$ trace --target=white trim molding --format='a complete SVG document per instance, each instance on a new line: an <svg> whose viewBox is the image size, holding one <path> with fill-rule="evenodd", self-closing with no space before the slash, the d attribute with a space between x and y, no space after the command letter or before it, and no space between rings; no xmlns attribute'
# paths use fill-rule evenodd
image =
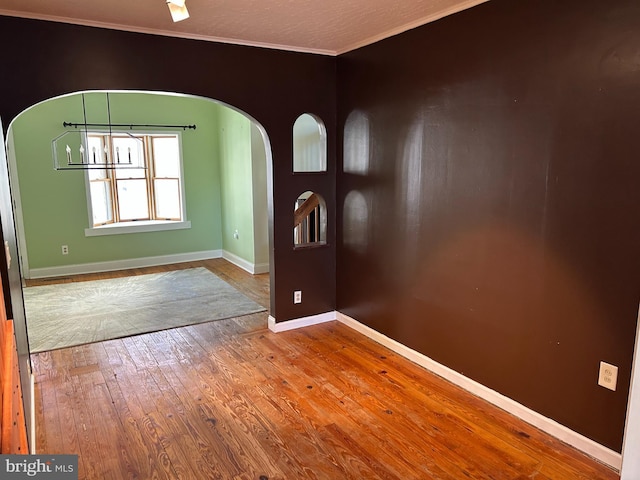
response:
<svg viewBox="0 0 640 480"><path fill-rule="evenodd" d="M275 333L278 333L291 330L328 322L333 321L337 319L335 310L325 313L299 318L281 322L278 323L273 316L269 315L268 320L268 328Z"/></svg>
<svg viewBox="0 0 640 480"><path fill-rule="evenodd" d="M267 261L267 263L263 263L257 264L254 265L254 274L260 274L269 273L270 269L270 265Z"/></svg>
<svg viewBox="0 0 640 480"><path fill-rule="evenodd" d="M628 399L624 438L623 443L621 475L621 480L632 480L640 478L640 456L637 454L640 443L640 307L638 317L631 377L631 385Z"/></svg>
<svg viewBox="0 0 640 480"><path fill-rule="evenodd" d="M179 32L166 29L149 28L115 23L72 18L63 16L43 14L5 9L0 9L0 15L49 21L77 25L148 34L220 43L232 44L296 52L316 54L330 56L335 56L336 52L333 50L281 44L224 37L220 37L195 33L185 32Z"/></svg>
<svg viewBox="0 0 640 480"><path fill-rule="evenodd" d="M477 382L392 339L346 315L336 311L336 319L342 323L348 326L415 363L471 393L483 399L579 450L619 471L622 463L622 455L572 430Z"/></svg>
<svg viewBox="0 0 640 480"><path fill-rule="evenodd" d="M222 250L222 258L228 261L241 268L249 273L254 274L260 274L269 272L269 263L255 264L248 261L226 250Z"/></svg>
<svg viewBox="0 0 640 480"><path fill-rule="evenodd" d="M105 225L103 226L86 228L84 232L86 237L113 235L134 233L138 233L187 229L191 228L191 221L137 221L135 222L125 222Z"/></svg>
<svg viewBox="0 0 640 480"><path fill-rule="evenodd" d="M384 31L372 36L338 48L333 54L337 56L377 42L391 37L426 24L431 23L443 18L484 3L489 0L465 0L467 1L457 2L453 6L443 9L401 25Z"/></svg>
<svg viewBox="0 0 640 480"><path fill-rule="evenodd" d="M103 262L90 263L33 269L29 272L30 276L24 278L45 278L90 273L103 272L135 268L164 265L185 262L205 260L217 258L222 258L222 250L210 250L204 251L158 256L137 258Z"/></svg>

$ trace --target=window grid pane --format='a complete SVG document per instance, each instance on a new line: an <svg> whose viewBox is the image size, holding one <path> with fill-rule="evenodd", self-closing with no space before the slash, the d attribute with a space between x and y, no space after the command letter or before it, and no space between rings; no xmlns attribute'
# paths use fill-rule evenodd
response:
<svg viewBox="0 0 640 480"><path fill-rule="evenodd" d="M118 212L120 221L140 220L149 220L148 193L146 179L125 179L123 180L117 180L116 187L118 198Z"/></svg>
<svg viewBox="0 0 640 480"><path fill-rule="evenodd" d="M113 221L113 215L111 193L111 182L107 180L105 181L92 181L90 185L92 214L93 216L93 225L100 225L114 222Z"/></svg>
<svg viewBox="0 0 640 480"><path fill-rule="evenodd" d="M127 166L127 168L115 168L115 177L119 179L124 178L145 178L146 174L146 169L142 168L131 168L127 165L145 166L144 156L144 146L143 137L124 137L112 136L113 148L113 161L116 166L119 164Z"/></svg>
<svg viewBox="0 0 640 480"><path fill-rule="evenodd" d="M106 163L104 148L104 137L101 135L89 135L87 139L88 148L87 161L91 164L97 164ZM89 169L89 180L105 179L109 176L106 169Z"/></svg>
<svg viewBox="0 0 640 480"><path fill-rule="evenodd" d="M181 220L180 192L179 179L154 179L154 186L156 217L157 219L174 220Z"/></svg>
<svg viewBox="0 0 640 480"><path fill-rule="evenodd" d="M152 137L155 177L164 178L175 178L180 177L180 164L179 145L177 137Z"/></svg>

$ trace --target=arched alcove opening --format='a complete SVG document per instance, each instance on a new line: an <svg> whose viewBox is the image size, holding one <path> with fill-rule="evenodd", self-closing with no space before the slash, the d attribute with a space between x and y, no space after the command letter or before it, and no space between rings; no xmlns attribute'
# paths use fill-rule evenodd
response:
<svg viewBox="0 0 640 480"><path fill-rule="evenodd" d="M299 195L295 202L293 215L294 219L293 239L295 248L326 245L327 215L326 203L323 197L316 192L306 191Z"/></svg>
<svg viewBox="0 0 640 480"><path fill-rule="evenodd" d="M304 113L297 118L293 127L293 170L295 173L316 172L326 172L327 168L327 155L326 130L323 122L318 116L307 113Z"/></svg>

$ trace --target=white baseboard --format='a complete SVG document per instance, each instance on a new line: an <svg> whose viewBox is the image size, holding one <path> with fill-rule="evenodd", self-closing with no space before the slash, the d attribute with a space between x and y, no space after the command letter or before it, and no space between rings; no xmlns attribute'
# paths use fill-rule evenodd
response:
<svg viewBox="0 0 640 480"><path fill-rule="evenodd" d="M184 262L204 260L222 257L222 250L211 250L205 251L159 256L138 258L122 260L71 265L33 269L29 270L29 278L45 278L90 273L103 272L128 269L171 264Z"/></svg>
<svg viewBox="0 0 640 480"><path fill-rule="evenodd" d="M386 336L342 313L336 311L336 319L341 322L413 362L442 377L454 384L504 410L596 459L620 471L622 460L621 454L607 448L572 430L477 382Z"/></svg>
<svg viewBox="0 0 640 480"><path fill-rule="evenodd" d="M228 261L232 263L246 271L252 274L258 274L265 273L269 272L269 263L254 264L230 252L223 250L222 253L222 257Z"/></svg>
<svg viewBox="0 0 640 480"><path fill-rule="evenodd" d="M277 323L275 318L269 315L268 320L268 328L275 333L277 333L300 328L336 320L336 311L326 312L326 313L309 316L281 322Z"/></svg>
<svg viewBox="0 0 640 480"><path fill-rule="evenodd" d="M270 269L270 265L267 261L267 263L263 263L257 264L254 265L254 274L260 274L269 273Z"/></svg>

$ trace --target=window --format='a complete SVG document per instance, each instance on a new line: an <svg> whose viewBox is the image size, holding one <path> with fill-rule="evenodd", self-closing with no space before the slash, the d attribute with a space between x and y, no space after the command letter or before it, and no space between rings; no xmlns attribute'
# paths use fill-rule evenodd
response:
<svg viewBox="0 0 640 480"><path fill-rule="evenodd" d="M146 224L184 222L182 169L180 147L180 139L178 134L152 134L106 133L94 132L87 135L88 163L101 163L95 160L97 155L107 155L111 152L113 167L107 168L91 168L86 170L91 223L93 228L132 225L136 222Z"/></svg>

